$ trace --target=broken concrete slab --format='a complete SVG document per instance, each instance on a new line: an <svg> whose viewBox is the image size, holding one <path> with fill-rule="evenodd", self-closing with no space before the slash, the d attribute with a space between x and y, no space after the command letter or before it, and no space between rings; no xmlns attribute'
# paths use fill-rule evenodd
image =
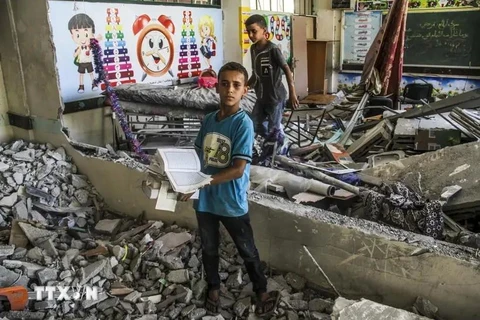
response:
<svg viewBox="0 0 480 320"><path fill-rule="evenodd" d="M101 233L112 235L113 234L117 231L120 226L121 222L121 219L103 219L105 220L100 220L95 226L95 231Z"/></svg>
<svg viewBox="0 0 480 320"><path fill-rule="evenodd" d="M0 207L10 207L14 206L17 201L18 197L17 193L12 193L11 195L5 196L1 199L0 200Z"/></svg>
<svg viewBox="0 0 480 320"><path fill-rule="evenodd" d="M100 260L90 264L86 267L81 269L81 278L79 284L82 285L86 284L89 280L96 276L105 266L107 262L107 260L105 259L101 259L103 260Z"/></svg>
<svg viewBox="0 0 480 320"><path fill-rule="evenodd" d="M307 247L339 292L352 296L363 297L402 309L410 309L417 296L424 296L439 308L438 314L445 319L455 319L461 312L463 319L476 320L480 315L476 301L479 294L471 285L472 281L480 281L480 270L478 260L474 258L466 247L455 245L365 220L357 219L302 205L297 205L278 197L251 192L249 198L252 225L260 255L272 267L294 272L326 290L331 291L331 287L315 265L302 250L303 246ZM420 247L429 248L428 252L415 256L409 255ZM439 276L444 284L441 289L437 288ZM285 259L284 252L290 252L289 259ZM355 281L345 281L345 279L355 279Z"/></svg>
<svg viewBox="0 0 480 320"><path fill-rule="evenodd" d="M161 251L162 253L166 253L171 250L191 240L192 239L192 235L191 234L187 232L179 233L170 232L163 236L157 240L163 243L163 248L162 246Z"/></svg>
<svg viewBox="0 0 480 320"><path fill-rule="evenodd" d="M18 161L33 162L35 159L35 150L33 149L26 149L25 151L17 152L16 153L12 155L12 158Z"/></svg>
<svg viewBox="0 0 480 320"><path fill-rule="evenodd" d="M57 237L57 233L43 229L37 228L27 223L21 222L18 223L18 224L25 234L26 236L33 245L36 245L38 241L44 241L48 239L54 239Z"/></svg>
<svg viewBox="0 0 480 320"><path fill-rule="evenodd" d="M3 266L0 266L0 288L4 288L14 286L27 286L29 281L27 277L23 275L10 270L9 270Z"/></svg>
<svg viewBox="0 0 480 320"><path fill-rule="evenodd" d="M362 173L380 178L386 181L402 181L416 192L422 194L426 197L432 199L440 199L443 189L448 186L457 185L463 189L450 199L443 209L446 214L452 215L458 212L467 211L477 211L480 207L480 167L472 165L480 156L480 142L473 142L452 147L448 147L440 150L396 161L371 169L367 169Z"/></svg>
<svg viewBox="0 0 480 320"><path fill-rule="evenodd" d="M15 250L15 246L13 245L0 245L0 258L9 256L13 254Z"/></svg>
<svg viewBox="0 0 480 320"><path fill-rule="evenodd" d="M362 320L366 319L375 320L391 319L406 320L428 320L428 318L414 314L409 312L384 305L369 300L363 299L359 302L353 301L349 301L343 298L338 298L335 303L331 317L335 320Z"/></svg>

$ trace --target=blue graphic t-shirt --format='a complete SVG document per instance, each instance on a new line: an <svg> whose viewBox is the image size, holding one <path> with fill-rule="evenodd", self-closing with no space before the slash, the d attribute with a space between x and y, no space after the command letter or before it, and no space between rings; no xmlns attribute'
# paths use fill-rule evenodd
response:
<svg viewBox="0 0 480 320"><path fill-rule="evenodd" d="M252 153L254 137L253 134L253 124L249 116L242 110L220 121L216 120L218 111L208 114L203 121L202 125L195 142L195 147L199 156L202 166L202 172L209 175L213 175L232 165L235 159L243 159L248 161L243 174L240 178L225 183L201 188L199 194L199 199L194 201L194 209L199 212L207 212L219 215L231 217L242 216L248 212L248 206L247 193L249 185L250 164L252 159Z"/></svg>

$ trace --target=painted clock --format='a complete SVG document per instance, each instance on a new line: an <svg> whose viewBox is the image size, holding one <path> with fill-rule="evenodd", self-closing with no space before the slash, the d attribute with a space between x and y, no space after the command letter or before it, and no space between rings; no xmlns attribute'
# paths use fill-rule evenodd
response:
<svg viewBox="0 0 480 320"><path fill-rule="evenodd" d="M140 15L135 21L133 25L133 31L136 36L138 33L137 49L137 58L140 65L145 73L142 82L147 75L155 77L159 77L168 72L173 76L171 69L174 58L174 46L173 35L175 31L174 25L172 21L169 17L162 15L155 21L151 23L149 15Z"/></svg>

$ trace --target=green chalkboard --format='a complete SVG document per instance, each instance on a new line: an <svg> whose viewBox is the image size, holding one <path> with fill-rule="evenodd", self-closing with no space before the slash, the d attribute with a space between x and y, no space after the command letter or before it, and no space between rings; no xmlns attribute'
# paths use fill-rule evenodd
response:
<svg viewBox="0 0 480 320"><path fill-rule="evenodd" d="M406 40L405 46L404 61L404 65L435 66L460 67L468 68L471 67L480 67L480 11L476 10L469 11L452 11L444 12L440 11L432 12L410 12L407 17Z"/></svg>

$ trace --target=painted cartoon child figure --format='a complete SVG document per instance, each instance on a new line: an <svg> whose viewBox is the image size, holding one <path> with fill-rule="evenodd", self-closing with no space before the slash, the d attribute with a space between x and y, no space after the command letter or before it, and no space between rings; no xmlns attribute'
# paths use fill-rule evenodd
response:
<svg viewBox="0 0 480 320"><path fill-rule="evenodd" d="M74 64L78 66L79 80L79 87L77 91L82 94L85 91L84 78L85 73L88 72L92 81L92 91L98 90L97 86L93 84L94 77L93 58L93 54L90 45L90 39L94 38L95 30L95 25L92 19L87 15L83 13L74 15L69 21L68 28L77 47L74 52ZM101 36L99 34L96 38L100 40Z"/></svg>
<svg viewBox="0 0 480 320"><path fill-rule="evenodd" d="M200 18L199 25L199 31L201 38L201 45L200 50L202 54L205 58L209 68L213 68L210 61L211 57L216 55L216 38L214 34L214 22L211 16L205 15Z"/></svg>

